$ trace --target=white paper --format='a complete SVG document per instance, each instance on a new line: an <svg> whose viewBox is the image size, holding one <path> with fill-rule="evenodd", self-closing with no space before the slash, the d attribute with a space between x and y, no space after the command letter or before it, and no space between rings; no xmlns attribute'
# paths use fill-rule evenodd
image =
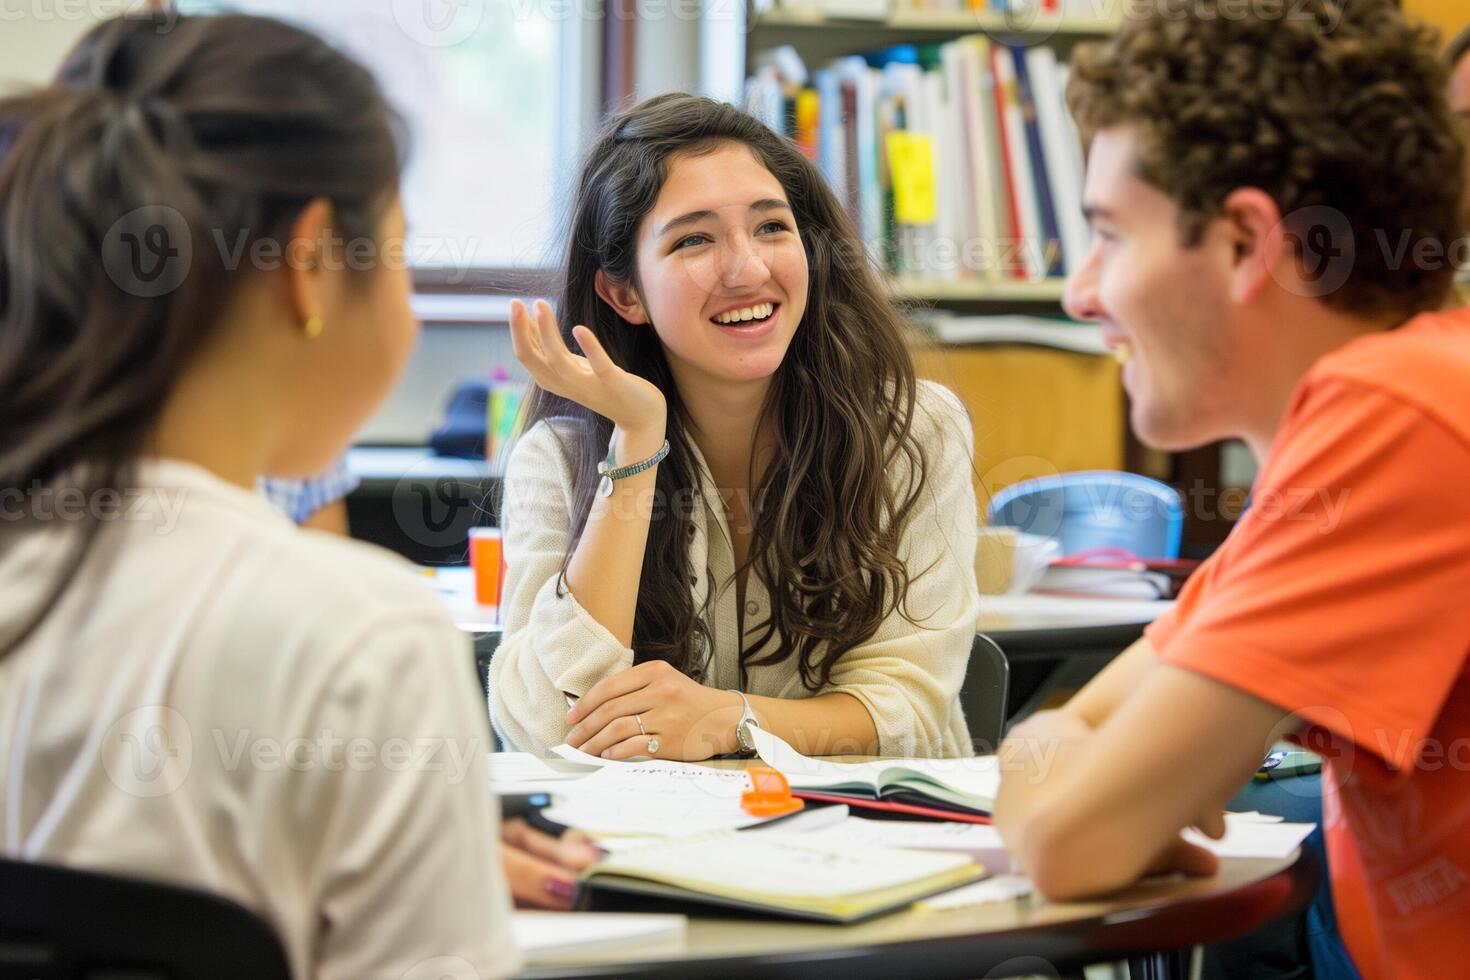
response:
<svg viewBox="0 0 1470 980"><path fill-rule="evenodd" d="M753 726L750 730L759 756L763 762L785 775L792 787L815 788L852 782L875 781L888 764L880 762L842 764L809 758L798 752L783 740L761 728Z"/></svg>
<svg viewBox="0 0 1470 980"><path fill-rule="evenodd" d="M607 760L587 753L563 743L549 749L552 753L567 761L600 769L608 766L618 764L613 760Z"/></svg>
<svg viewBox="0 0 1470 980"><path fill-rule="evenodd" d="M815 834L834 829L849 819L849 807L839 804L808 808L765 824L754 825L744 829L743 834ZM669 836L628 836L602 837L598 839L598 846L609 853L620 853L666 842Z"/></svg>
<svg viewBox="0 0 1470 980"><path fill-rule="evenodd" d="M1010 857L1000 836L993 826L959 822L877 820L849 817L834 826L810 829L807 838L827 845L860 848L875 846L901 849L963 853L980 862L989 872L1000 873L1010 870ZM784 822L762 830L764 834L803 833L800 824L788 828Z"/></svg>
<svg viewBox="0 0 1470 980"><path fill-rule="evenodd" d="M1019 875L1002 875L993 877L921 900L915 905L918 909L936 911L1011 901L1031 895L1033 890L1030 879Z"/></svg>
<svg viewBox="0 0 1470 980"><path fill-rule="evenodd" d="M845 804L807 805L805 809L767 824L751 828L750 833L808 833L822 831L839 826L849 818L850 808Z"/></svg>
<svg viewBox="0 0 1470 980"><path fill-rule="evenodd" d="M751 786L745 770L721 770L659 760L639 764L606 766L581 779L557 787L552 806L542 812L546 819L596 835L684 835L752 826L772 818L748 815L741 807L741 796Z"/></svg>
<svg viewBox="0 0 1470 980"><path fill-rule="evenodd" d="M711 767L690 763L671 760L657 760L641 756L626 760L611 760L592 755L563 743L550 749L552 753L569 762L598 769L613 768L640 767L655 764L668 768L695 771L715 771Z"/></svg>
<svg viewBox="0 0 1470 980"><path fill-rule="evenodd" d="M1267 823L1250 820L1231 819L1234 815L1226 814L1226 835L1218 841L1209 839L1193 828L1186 829L1183 834L1186 839L1211 851L1222 858L1257 858L1284 859L1291 856L1315 828L1317 824Z"/></svg>
<svg viewBox="0 0 1470 980"><path fill-rule="evenodd" d="M496 752L489 756L491 785L553 781L584 777L588 772L570 772L553 768L540 758L530 753L516 752Z"/></svg>
<svg viewBox="0 0 1470 980"><path fill-rule="evenodd" d="M687 927L687 917L682 915L605 913L516 911L512 915L512 933L515 947L532 962L564 952L656 942L682 941Z"/></svg>

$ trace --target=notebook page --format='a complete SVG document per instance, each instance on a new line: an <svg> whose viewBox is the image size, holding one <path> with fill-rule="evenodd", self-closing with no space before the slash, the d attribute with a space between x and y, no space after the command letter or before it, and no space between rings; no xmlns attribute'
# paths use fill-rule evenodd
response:
<svg viewBox="0 0 1470 980"><path fill-rule="evenodd" d="M884 773L896 764L907 764L910 760L885 760L863 763L836 763L804 756L779 737L755 726L751 730L758 754L763 762L785 775L793 788L814 789L841 785L866 784L876 789L878 781Z"/></svg>
<svg viewBox="0 0 1470 980"><path fill-rule="evenodd" d="M804 839L828 846L859 848L874 846L902 849L958 853L967 855L993 873L1007 871L1011 865L1009 855L999 834L993 826L958 822L891 820L873 820L850 816L836 825L803 831L799 825L788 831L782 823L763 830L763 834L805 833Z"/></svg>
<svg viewBox="0 0 1470 980"><path fill-rule="evenodd" d="M771 819L749 815L741 807L741 794L751 786L743 770L719 770L659 760L640 764L605 767L581 779L557 785L552 806L542 811L546 819L596 835L643 835L690 834L752 826Z"/></svg>
<svg viewBox="0 0 1470 980"><path fill-rule="evenodd" d="M907 759L893 762L889 767L902 769L903 782L923 788L925 783L931 783L943 790L955 791L940 794L957 802L966 802L984 809L990 808L999 790L1001 772L998 756L990 755L955 759ZM910 773L920 777L916 780Z"/></svg>
<svg viewBox="0 0 1470 980"><path fill-rule="evenodd" d="M754 835L725 832L672 839L664 845L614 854L595 870L646 877L718 894L733 894L828 898L862 894L907 884L974 863L968 856L933 852L902 851L878 847L853 848L812 843L801 838L767 834Z"/></svg>
<svg viewBox="0 0 1470 980"><path fill-rule="evenodd" d="M956 790L965 797L975 798L971 802L984 802L986 809L999 790L1000 770L998 756L945 759L917 759L895 758L862 763L838 763L806 757L774 734L755 727L753 736L761 761L783 773L793 788L812 789L864 783L877 789L887 777L890 782L896 777L909 777L905 781L922 787L926 782Z"/></svg>

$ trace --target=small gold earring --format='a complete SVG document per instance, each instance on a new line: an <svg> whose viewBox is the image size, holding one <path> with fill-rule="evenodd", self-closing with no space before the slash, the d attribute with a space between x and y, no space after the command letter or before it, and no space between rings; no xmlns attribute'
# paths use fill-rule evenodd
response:
<svg viewBox="0 0 1470 980"><path fill-rule="evenodd" d="M305 322L302 328L305 335L308 340L315 340L321 335L324 326L322 318L319 314L312 314Z"/></svg>

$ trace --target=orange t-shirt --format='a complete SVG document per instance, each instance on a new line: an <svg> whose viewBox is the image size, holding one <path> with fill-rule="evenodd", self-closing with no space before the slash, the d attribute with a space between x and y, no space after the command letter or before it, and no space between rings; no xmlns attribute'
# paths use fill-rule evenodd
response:
<svg viewBox="0 0 1470 980"><path fill-rule="evenodd" d="M1327 757L1323 820L1339 924L1351 955L1364 977L1464 977L1470 952L1470 309L1420 316L1396 330L1358 339L1320 359L1296 390L1275 443L1253 491L1251 508L1219 551L1191 578L1174 609L1146 632L1162 660L1213 678L1298 715L1306 723L1298 740Z"/></svg>

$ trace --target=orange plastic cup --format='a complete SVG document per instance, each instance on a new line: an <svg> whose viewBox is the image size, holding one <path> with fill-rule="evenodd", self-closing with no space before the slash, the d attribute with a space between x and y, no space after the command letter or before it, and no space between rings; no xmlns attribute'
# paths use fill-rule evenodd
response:
<svg viewBox="0 0 1470 980"><path fill-rule="evenodd" d="M476 603L482 605L499 607L505 567L501 530L494 527L474 527L469 530L469 557L475 580Z"/></svg>

